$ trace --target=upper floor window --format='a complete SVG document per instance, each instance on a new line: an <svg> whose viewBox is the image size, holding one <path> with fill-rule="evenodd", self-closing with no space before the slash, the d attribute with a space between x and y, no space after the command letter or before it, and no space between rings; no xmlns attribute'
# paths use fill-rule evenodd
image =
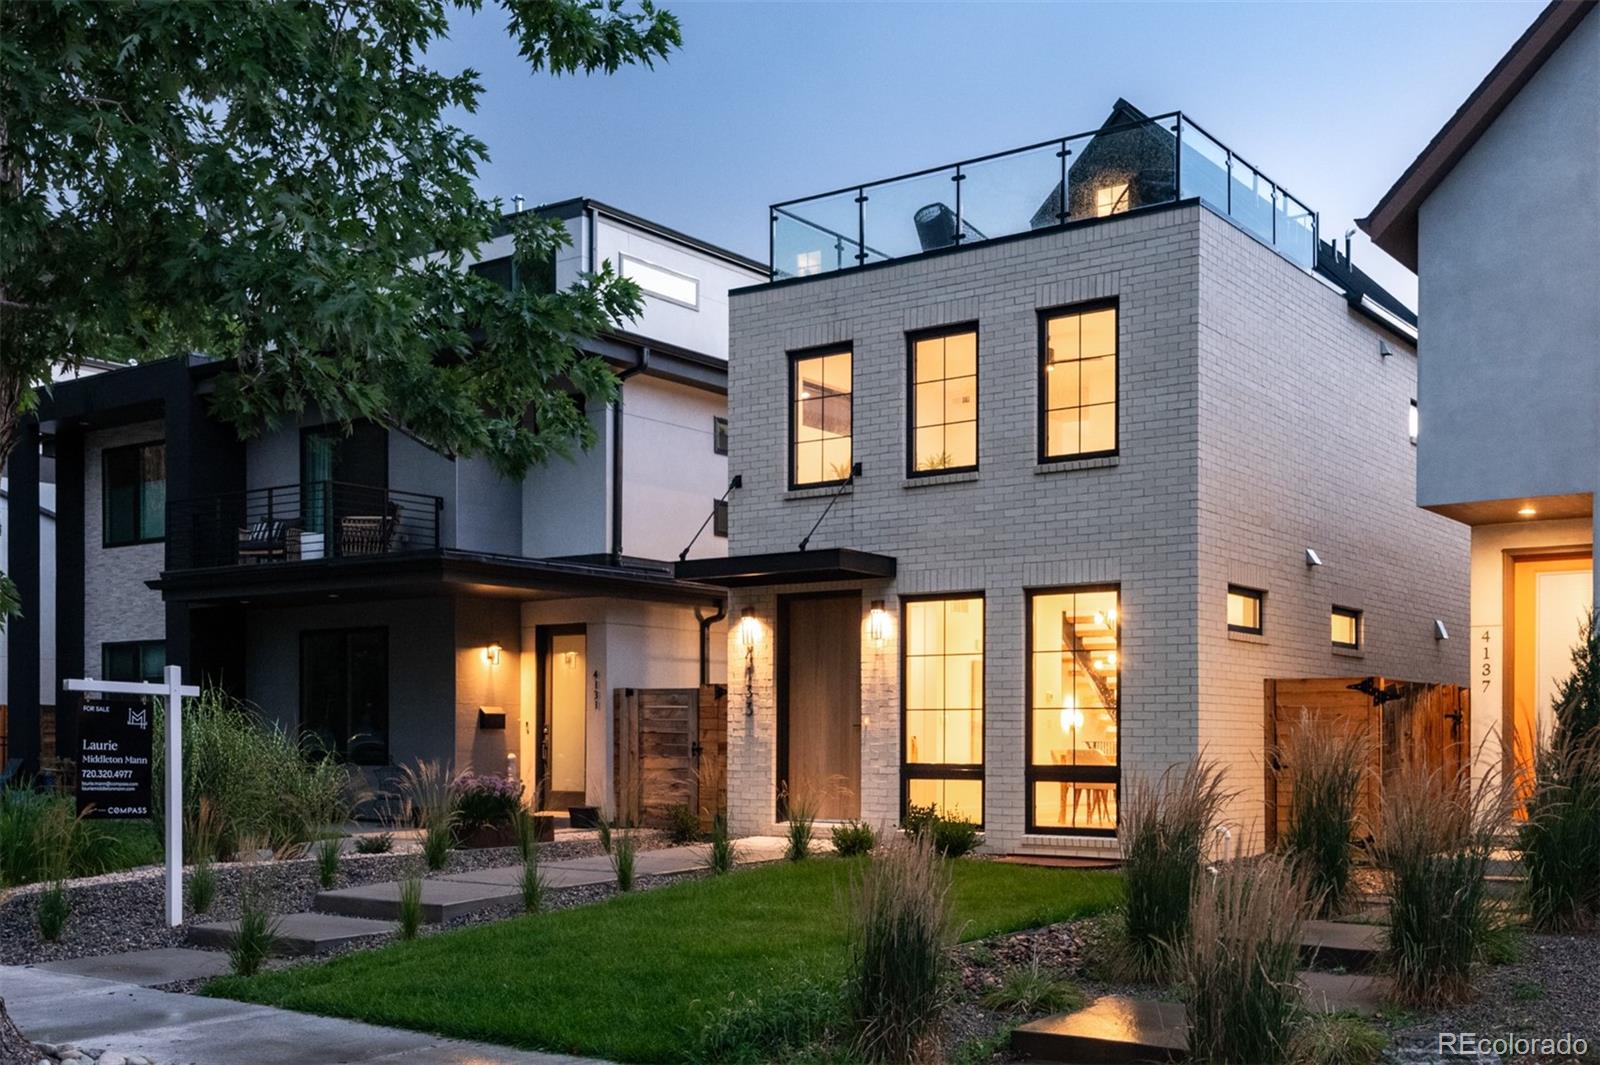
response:
<svg viewBox="0 0 1600 1065"><path fill-rule="evenodd" d="M109 547L157 542L164 538L166 490L164 442L154 442L107 449L103 453L103 545Z"/></svg>
<svg viewBox="0 0 1600 1065"><path fill-rule="evenodd" d="M1359 649L1361 642L1361 631L1362 611L1335 606L1331 611L1331 642L1335 648L1350 650Z"/></svg>
<svg viewBox="0 0 1600 1065"><path fill-rule="evenodd" d="M1410 443L1417 444L1419 436L1419 409L1417 400L1414 399L1410 401L1408 413L1408 435Z"/></svg>
<svg viewBox="0 0 1600 1065"><path fill-rule="evenodd" d="M977 445L977 333L973 327L911 337L911 359L911 462L909 471L912 475L977 468Z"/></svg>
<svg viewBox="0 0 1600 1065"><path fill-rule="evenodd" d="M1264 630L1264 592L1237 586L1230 586L1227 595L1227 615L1228 627L1230 631L1260 636Z"/></svg>
<svg viewBox="0 0 1600 1065"><path fill-rule="evenodd" d="M727 500L718 499L713 501L713 515L712 530L714 536L724 538L729 536L729 508Z"/></svg>
<svg viewBox="0 0 1600 1065"><path fill-rule="evenodd" d="M841 483L850 477L852 466L852 422L853 356L849 349L797 355L792 358L791 383L792 410L791 427L791 487Z"/></svg>
<svg viewBox="0 0 1600 1065"><path fill-rule="evenodd" d="M108 642L102 644L101 680L131 682L157 682L162 680L166 659L164 641L159 640Z"/></svg>
<svg viewBox="0 0 1600 1065"><path fill-rule="evenodd" d="M644 293L694 309L698 307L698 282L696 278L621 253L619 271L622 276L634 281Z"/></svg>
<svg viewBox="0 0 1600 1065"><path fill-rule="evenodd" d="M1041 313L1040 330L1040 460L1115 454L1117 447L1117 309L1114 304Z"/></svg>
<svg viewBox="0 0 1600 1065"><path fill-rule="evenodd" d="M1103 217L1127 211L1130 203L1128 182L1100 185L1094 189L1094 217Z"/></svg>
<svg viewBox="0 0 1600 1065"><path fill-rule="evenodd" d="M726 456L729 452L729 439L728 434L729 422L727 417L714 416L712 434L713 448L714 454Z"/></svg>

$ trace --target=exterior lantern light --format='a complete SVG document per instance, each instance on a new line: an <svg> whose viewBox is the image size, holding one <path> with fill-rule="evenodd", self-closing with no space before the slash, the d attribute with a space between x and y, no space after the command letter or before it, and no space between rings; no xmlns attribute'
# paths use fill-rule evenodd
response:
<svg viewBox="0 0 1600 1065"><path fill-rule="evenodd" d="M884 646L887 637L888 627L888 618L884 600L872 600L868 623L868 633L874 647L881 650Z"/></svg>
<svg viewBox="0 0 1600 1065"><path fill-rule="evenodd" d="M760 633L760 624L752 608L747 607L742 610L738 631L738 638L740 645L748 651L752 650L759 641Z"/></svg>
<svg viewBox="0 0 1600 1065"><path fill-rule="evenodd" d="M497 666L501 663L502 645L498 643L491 643L484 649L484 655L486 663L491 666Z"/></svg>

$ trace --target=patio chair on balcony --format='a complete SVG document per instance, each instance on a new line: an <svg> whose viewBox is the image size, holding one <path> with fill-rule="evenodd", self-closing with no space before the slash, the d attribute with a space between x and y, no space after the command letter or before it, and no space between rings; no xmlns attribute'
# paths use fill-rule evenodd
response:
<svg viewBox="0 0 1600 1065"><path fill-rule="evenodd" d="M391 500L388 505L386 513L381 515L348 515L338 518L339 540L339 553L343 556L357 556L385 554L393 550L401 522L401 507Z"/></svg>
<svg viewBox="0 0 1600 1065"><path fill-rule="evenodd" d="M957 215L949 206L941 202L926 205L915 212L913 220L922 250L926 251L951 246L956 243ZM986 235L968 222L963 221L960 225L961 241L984 240Z"/></svg>
<svg viewBox="0 0 1600 1065"><path fill-rule="evenodd" d="M301 530L297 521L262 517L250 525L238 529L237 558L241 562L281 561L300 558L301 549Z"/></svg>

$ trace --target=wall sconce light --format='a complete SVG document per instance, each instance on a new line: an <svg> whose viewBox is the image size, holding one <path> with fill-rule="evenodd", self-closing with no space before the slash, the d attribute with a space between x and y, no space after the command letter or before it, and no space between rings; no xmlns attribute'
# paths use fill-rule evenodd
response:
<svg viewBox="0 0 1600 1065"><path fill-rule="evenodd" d="M747 717L753 716L753 688L755 667L754 660L755 648L760 636L760 624L756 617L752 608L746 607L742 609L738 630L738 641L745 650L745 703L744 712Z"/></svg>
<svg viewBox="0 0 1600 1065"><path fill-rule="evenodd" d="M760 632L760 624L752 608L747 607L742 610L740 622L738 628L738 638L740 645L748 651L753 651L754 646L759 642Z"/></svg>
<svg viewBox="0 0 1600 1065"><path fill-rule="evenodd" d="M1449 635L1446 627L1444 623L1441 619L1434 619L1434 634L1437 641L1449 640Z"/></svg>
<svg viewBox="0 0 1600 1065"><path fill-rule="evenodd" d="M501 663L502 646L498 643L491 643L484 649L484 657L487 664L491 666L497 666Z"/></svg>
<svg viewBox="0 0 1600 1065"><path fill-rule="evenodd" d="M1307 547L1305 550L1305 562L1308 567L1317 567L1323 565L1321 558L1314 549Z"/></svg>
<svg viewBox="0 0 1600 1065"><path fill-rule="evenodd" d="M874 647L881 650L884 646L887 636L889 622L884 600L872 600L868 623L868 633Z"/></svg>

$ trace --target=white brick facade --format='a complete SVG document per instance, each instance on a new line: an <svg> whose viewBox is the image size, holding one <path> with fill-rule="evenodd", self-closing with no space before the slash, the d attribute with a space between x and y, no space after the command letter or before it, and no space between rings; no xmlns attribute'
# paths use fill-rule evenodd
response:
<svg viewBox="0 0 1600 1065"><path fill-rule="evenodd" d="M1380 359L1377 334L1352 315L1341 296L1206 209L1186 206L734 295L732 314L730 471L745 478L731 505L731 554L792 551L822 511L831 490L787 491L788 351L847 341L854 351L854 458L864 469L813 537L812 548L848 547L897 557L895 580L861 586L862 614L880 597L898 617L898 596L969 592L985 594L985 821L990 849L1103 842L1025 836L1026 591L1116 582L1123 609L1120 755L1125 778L1187 759L1203 748L1226 761L1240 797L1230 815L1246 827L1261 820L1263 678L1377 673L1414 680L1465 680L1465 646L1432 640L1433 618L1465 626L1467 535L1456 525L1412 506L1414 457L1405 426L1417 368L1409 352ZM1119 455L1043 466L1037 462L1038 310L1113 297L1118 301ZM907 331L969 321L979 323L979 471L912 480L906 477ZM736 832L771 829L777 776L772 626L779 594L808 587L736 590L730 617L751 606L764 627L754 660L752 712L746 716L744 654L730 625L730 808ZM862 815L873 822L897 821L900 805L900 652L896 625L882 651L862 640ZM1230 579L1267 590L1269 628L1258 642L1229 640L1223 610ZM1366 610L1367 645L1359 661L1336 657L1328 639L1328 610L1333 603ZM1316 547L1327 565L1308 573L1305 547Z"/></svg>

